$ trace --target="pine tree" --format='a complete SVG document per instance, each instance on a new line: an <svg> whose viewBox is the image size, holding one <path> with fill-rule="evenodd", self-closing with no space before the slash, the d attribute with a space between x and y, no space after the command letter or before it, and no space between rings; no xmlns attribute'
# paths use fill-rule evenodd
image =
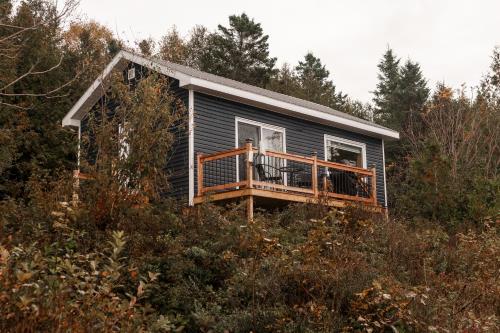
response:
<svg viewBox="0 0 500 333"><path fill-rule="evenodd" d="M267 87L269 89L287 95L300 97L301 93L301 86L298 78L293 68L291 68L289 64L285 63L271 79Z"/></svg>
<svg viewBox="0 0 500 333"><path fill-rule="evenodd" d="M423 107L429 96L429 90L427 86L427 82L424 78L419 64L408 59L401 68L400 61L394 54L390 47L385 53L378 66L379 70L377 87L375 91L373 100L375 104L374 115L375 121L398 131L405 130L410 123L418 120L417 114Z"/></svg>
<svg viewBox="0 0 500 333"><path fill-rule="evenodd" d="M487 100L494 104L498 107L500 107L500 47L495 47L493 51L492 60L489 73L482 79L480 86L478 90L478 98Z"/></svg>
<svg viewBox="0 0 500 333"><path fill-rule="evenodd" d="M268 83L271 77L275 72L274 66L277 58L270 57L269 52L268 35L264 35L261 25L243 13L240 15L233 15L229 17L229 27L218 25L218 32L211 35L210 40L209 47L202 60L201 69L222 76L243 82L263 87Z"/></svg>
<svg viewBox="0 0 500 333"><path fill-rule="evenodd" d="M333 81L329 80L330 73L321 62L321 60L309 52L305 56L303 61L299 61L299 64L296 68L298 78L301 84L302 98L336 109L340 109L344 107L348 97L340 92L336 93L336 88Z"/></svg>
<svg viewBox="0 0 500 333"><path fill-rule="evenodd" d="M398 105L398 109L392 116L395 129L404 130L411 124L416 127L419 120L418 115L428 98L430 90L427 86L427 82L423 76L419 64L408 59L402 68L401 67L398 88L395 92L396 105Z"/></svg>
<svg viewBox="0 0 500 333"><path fill-rule="evenodd" d="M105 42L106 30L99 27L88 29L91 25L82 25L76 29L69 29L68 33L63 33L62 21L69 11L59 10L52 2L39 0L22 2L1 23L9 25L8 29L0 29L0 41L11 41L15 47L15 52L9 55L9 66L0 66L0 159L0 198L7 197L29 199L29 180L35 177L43 177L49 180L60 177L62 170L71 170L74 166L76 149L75 144L75 133L61 127L61 119L88 86L91 80L95 79L95 73L103 68L108 61ZM0 43L1 52L10 48L4 44ZM6 38L17 31L16 38Z"/></svg>
<svg viewBox="0 0 500 333"><path fill-rule="evenodd" d="M153 55L155 50L155 41L151 38L147 38L149 39L143 39L140 41L136 43L139 51L142 55L147 56L149 57Z"/></svg>
<svg viewBox="0 0 500 333"><path fill-rule="evenodd" d="M159 56L161 59L180 64L186 64L187 60L188 53L185 40L181 36L174 25L169 32L161 38L159 49Z"/></svg>
<svg viewBox="0 0 500 333"><path fill-rule="evenodd" d="M378 78L379 81L375 91L373 92L375 96L373 100L375 105L374 114L374 120L386 126L395 127L395 123L393 121L393 116L398 112L397 107L397 103L395 94L398 87L400 75L399 70L399 64L400 60L394 55L392 49L388 48L378 66L379 71Z"/></svg>

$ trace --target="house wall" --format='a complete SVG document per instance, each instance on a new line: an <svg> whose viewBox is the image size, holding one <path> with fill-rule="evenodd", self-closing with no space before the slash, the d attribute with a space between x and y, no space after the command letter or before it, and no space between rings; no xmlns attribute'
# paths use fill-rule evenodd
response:
<svg viewBox="0 0 500 333"><path fill-rule="evenodd" d="M183 120L184 124L180 129L176 131L176 139L172 148L172 152L167 158L167 169L170 174L169 179L170 186L171 186L169 194L187 203L189 188L189 171L188 167L189 163L188 148L187 107L188 109L188 90L179 87L179 80L174 80L170 87L171 92L182 101L185 107L186 114Z"/></svg>
<svg viewBox="0 0 500 333"><path fill-rule="evenodd" d="M309 156L316 150L319 159L324 159L324 134L340 137L366 144L367 166L375 164L377 172L377 199L379 203L385 205L383 170L383 151L382 140L316 123L259 108L197 92L194 92L194 147L195 159L197 153L209 154L235 148L236 139L235 124L235 118L238 117L256 121L284 128L286 132L286 152L294 154ZM170 173L171 194L187 204L189 191L189 142L187 125L182 130L176 133L176 140L171 154L167 157L166 168ZM188 108L189 93L187 89L180 88L178 80L173 80L170 89L184 104ZM236 166L233 160L231 174L214 176L214 178L236 181ZM139 76L147 75L142 67L136 65L136 72ZM193 178L195 193L197 188L197 176ZM194 162L194 176L197 172L197 166ZM82 123L82 130L85 130L85 119ZM217 179L213 179L213 184L217 183Z"/></svg>
<svg viewBox="0 0 500 333"><path fill-rule="evenodd" d="M188 96L188 90L179 87L179 80L172 79L169 89L184 105L186 109L186 116L182 121L186 123L175 130L175 140L171 152L166 158L166 169L169 173L169 180L170 188L167 194L175 197L187 203L189 186L188 159L188 139L187 118ZM89 130L88 123L89 115L100 116L99 108L105 98L101 98L92 109L87 116L85 116L81 123L81 131L83 133ZM133 66L135 67L137 80L148 75L148 70L136 64L131 64L123 71L124 80L127 81L127 70ZM110 116L117 104L112 101L107 101L107 107L111 110ZM90 163L94 162L91 160Z"/></svg>
<svg viewBox="0 0 500 333"><path fill-rule="evenodd" d="M319 159L324 159L324 135L326 134L339 137L366 144L367 166L375 164L377 175L377 199L380 204L385 205L383 169L383 155L382 140L324 125L250 106L201 93L194 92L194 152L207 154L235 148L235 118L239 117L285 128L286 132L286 149L287 153L309 156L316 150ZM197 187L197 180L194 176L195 190ZM195 176L197 167L195 163Z"/></svg>

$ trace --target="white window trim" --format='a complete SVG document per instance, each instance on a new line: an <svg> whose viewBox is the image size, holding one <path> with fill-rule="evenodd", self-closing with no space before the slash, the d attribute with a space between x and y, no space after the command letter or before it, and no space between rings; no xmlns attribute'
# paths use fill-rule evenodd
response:
<svg viewBox="0 0 500 333"><path fill-rule="evenodd" d="M263 128L281 132L283 136L283 152L286 153L286 130L285 128L256 121L244 118L239 117L235 117L235 148L238 148L238 139L239 135L238 130L238 123L245 123L251 125L260 126L260 135L262 139L262 130ZM236 156L236 178L238 182L240 178L239 175L239 158L240 157ZM286 178L285 183L286 185ZM261 147L256 147L259 148Z"/></svg>
<svg viewBox="0 0 500 333"><path fill-rule="evenodd" d="M366 144L359 142L350 140L343 138L325 134L324 137L324 160L327 161L328 151L327 153L328 141L333 141L361 148L362 156L362 160L363 168L366 169L367 167L366 148Z"/></svg>

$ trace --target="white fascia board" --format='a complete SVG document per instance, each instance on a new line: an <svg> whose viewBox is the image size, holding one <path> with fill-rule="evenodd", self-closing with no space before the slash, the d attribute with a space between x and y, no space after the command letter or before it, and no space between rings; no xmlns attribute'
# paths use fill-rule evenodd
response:
<svg viewBox="0 0 500 333"><path fill-rule="evenodd" d="M279 100L240 89L198 78L176 71L169 67L135 54L125 51L120 51L102 73L94 82L63 119L63 126L74 125L75 121L81 120L85 114L93 105L104 92L109 83L107 79L114 68L120 64L124 67L128 61L133 62L171 77L179 80L179 86L182 87L219 96L253 105L262 107L270 110L301 117L325 124L330 125L368 135L390 140L399 139L399 132L381 128L353 120L314 110Z"/></svg>
<svg viewBox="0 0 500 333"><path fill-rule="evenodd" d="M62 126L79 126L80 121L88 110L92 107L95 102L102 94L101 94L106 88L107 80L113 69L119 64L123 57L123 51L120 51L106 67L100 75L92 84L80 98L65 116L62 121Z"/></svg>
<svg viewBox="0 0 500 333"><path fill-rule="evenodd" d="M285 113L292 113L303 115L320 122L369 135L387 139L399 139L399 133L391 130L378 127L333 115L278 100L243 90L197 78L192 77L188 80L184 81L182 86L188 86L193 89L208 93L215 92L231 98L231 96L236 97L244 102L269 108Z"/></svg>
<svg viewBox="0 0 500 333"><path fill-rule="evenodd" d="M126 51L120 51L106 67L104 70L86 91L65 116L62 121L62 126L77 126L86 113L105 92L109 84L109 80L108 79L112 71L116 68L120 70L124 69L126 65L129 61L159 72L163 74L177 79L182 83L186 82L190 77L184 74L178 72L166 66L157 64L153 61Z"/></svg>

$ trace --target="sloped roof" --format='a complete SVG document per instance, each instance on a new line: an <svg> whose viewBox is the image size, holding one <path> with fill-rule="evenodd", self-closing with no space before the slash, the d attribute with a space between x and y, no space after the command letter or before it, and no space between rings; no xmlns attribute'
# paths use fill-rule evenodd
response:
<svg viewBox="0 0 500 333"><path fill-rule="evenodd" d="M389 139L399 139L399 133L383 126L339 111L322 105L233 80L205 72L186 66L154 58L146 58L140 55L127 51L121 51L105 69L101 75L92 85L68 113L63 120L63 126L72 125L77 125L84 115L98 100L109 83L108 77L113 69L123 70L130 61L178 79L181 87L215 95L225 98L255 105L267 109L315 121L365 134L371 136Z"/></svg>

